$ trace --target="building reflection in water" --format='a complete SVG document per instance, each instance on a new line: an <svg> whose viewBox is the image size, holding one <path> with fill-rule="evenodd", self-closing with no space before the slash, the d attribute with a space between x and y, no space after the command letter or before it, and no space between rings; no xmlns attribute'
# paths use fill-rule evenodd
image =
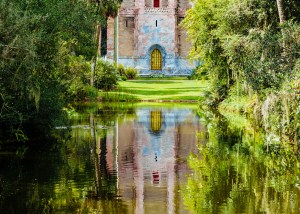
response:
<svg viewBox="0 0 300 214"><path fill-rule="evenodd" d="M178 190L181 183L185 181L186 173L188 172L187 157L192 153L197 153L197 134L200 130L204 130L204 127L200 125L198 119L192 109L160 109L142 108L136 110L137 117L125 119L117 123L115 128L107 131L106 142L106 166L108 171L117 174L117 187L118 195L128 209L128 213L181 213L185 212L184 206Z"/></svg>

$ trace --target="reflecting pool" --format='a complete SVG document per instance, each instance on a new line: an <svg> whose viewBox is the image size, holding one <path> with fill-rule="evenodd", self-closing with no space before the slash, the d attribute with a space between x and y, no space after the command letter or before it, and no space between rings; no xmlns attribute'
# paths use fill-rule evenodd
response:
<svg viewBox="0 0 300 214"><path fill-rule="evenodd" d="M295 145L288 145L275 141L271 141L268 136L265 136L258 127L253 126L247 118L236 116L214 114L205 122L207 128L205 132L199 134L199 138L206 138L205 144L199 144L199 153L188 158L188 163L192 171L188 176L188 182L182 190L184 197L184 203L192 213L272 213L300 213L300 201L299 152Z"/></svg>
<svg viewBox="0 0 300 214"><path fill-rule="evenodd" d="M71 126L58 126L55 133L59 141L37 151L27 151L23 157L8 154L0 156L0 213L120 213L188 213L183 201L182 189L186 183L187 179L186 175L190 173L187 163L188 156L192 153L196 154L198 141L197 133L206 129L200 124L197 114L197 105L167 105L117 106L96 104L92 106L82 107L71 113Z"/></svg>
<svg viewBox="0 0 300 214"><path fill-rule="evenodd" d="M138 213L156 213L161 214L170 213L300 213L300 196L299 157L296 147L281 147L273 142L260 131L259 127L253 127L247 119L228 116L199 111L198 106L194 104L169 104L140 103L118 105L94 104L79 106L69 111L70 119L67 123L58 125L52 133L56 140L43 142L38 148L21 149L15 154L0 152L0 213Z"/></svg>

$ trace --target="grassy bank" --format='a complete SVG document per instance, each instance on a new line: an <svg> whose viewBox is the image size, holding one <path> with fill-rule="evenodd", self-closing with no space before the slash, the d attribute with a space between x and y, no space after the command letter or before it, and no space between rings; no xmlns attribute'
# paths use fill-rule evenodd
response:
<svg viewBox="0 0 300 214"><path fill-rule="evenodd" d="M167 79L154 80L152 79L148 79L146 80L135 80L125 81L119 82L118 89L112 92L108 92L111 96L120 97L127 97L131 98L128 101L132 100L134 98L141 101L197 101L201 95L203 91L207 89L208 85L207 81L189 80Z"/></svg>

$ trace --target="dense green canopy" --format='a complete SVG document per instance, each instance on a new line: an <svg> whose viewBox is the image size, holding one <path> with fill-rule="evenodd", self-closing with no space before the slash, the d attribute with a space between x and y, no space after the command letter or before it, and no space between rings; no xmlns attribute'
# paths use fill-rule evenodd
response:
<svg viewBox="0 0 300 214"><path fill-rule="evenodd" d="M105 25L106 15L114 15L118 8L120 1L102 1L98 3L81 0L18 0L12 1L4 0L0 0L0 125L8 130L12 133L23 133L23 127L29 126L25 123L44 125L50 125L49 121L53 120L61 111L62 107L68 100L68 90L75 77L82 74L74 72L68 68L72 56L81 56L82 61L89 61L96 56L97 49L96 38L96 26L100 24Z"/></svg>
<svg viewBox="0 0 300 214"><path fill-rule="evenodd" d="M283 141L297 141L299 128L299 96L297 95L300 84L300 2L296 0L279 0L275 1L263 0L195 0L193 8L188 13L183 23L188 31L188 35L194 47L191 51L192 58L200 59L204 62L198 69L199 75L206 75L211 82L211 87L203 101L211 107L216 107L227 98L237 102L238 96L248 96L250 109L248 113L254 116L267 132L281 136ZM284 135L289 136L283 140Z"/></svg>

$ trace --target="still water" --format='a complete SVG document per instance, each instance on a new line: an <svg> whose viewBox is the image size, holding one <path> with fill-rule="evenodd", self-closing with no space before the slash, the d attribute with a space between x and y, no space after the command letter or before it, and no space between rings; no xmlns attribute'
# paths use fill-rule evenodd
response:
<svg viewBox="0 0 300 214"><path fill-rule="evenodd" d="M18 157L7 155L0 155L0 180L1 184L0 201L0 213L45 213L49 212L60 213L150 213L187 213L180 188L186 183L186 176L190 171L187 165L187 157L192 153L197 153L197 133L203 129L196 114L197 109L196 105L174 107L174 105L164 106L140 106L125 107L103 106L93 105L95 106L82 107L72 113L70 126L59 126L55 133L60 141L37 152L27 152L24 157Z"/></svg>
<svg viewBox="0 0 300 214"><path fill-rule="evenodd" d="M199 117L197 113L197 105L151 104L137 104L128 106L95 104L78 108L70 113L70 123L59 125L53 133L58 142L48 143L37 151L29 150L25 153L0 155L0 213L156 213L161 214L170 213L300 213L300 185L298 159L288 150L266 155L264 151L264 139L250 128L235 128L222 116L211 116L209 120Z"/></svg>

